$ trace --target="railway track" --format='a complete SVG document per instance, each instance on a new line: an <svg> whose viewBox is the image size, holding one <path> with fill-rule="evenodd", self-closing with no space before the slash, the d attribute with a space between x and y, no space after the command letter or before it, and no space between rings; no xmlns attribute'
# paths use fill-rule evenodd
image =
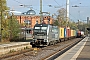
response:
<svg viewBox="0 0 90 60"><path fill-rule="evenodd" d="M80 41L83 39L80 38L75 38L77 39L68 40L57 44L45 47L39 47L37 48L35 47L31 49L27 49L23 51L13 52L13 53L0 56L0 59L3 60L46 60L44 59L49 60L54 59L60 55L64 53L64 52L72 47Z"/></svg>

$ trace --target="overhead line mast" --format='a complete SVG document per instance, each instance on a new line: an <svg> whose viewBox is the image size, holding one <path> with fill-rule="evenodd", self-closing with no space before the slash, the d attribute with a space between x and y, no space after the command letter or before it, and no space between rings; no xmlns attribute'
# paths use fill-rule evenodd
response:
<svg viewBox="0 0 90 60"><path fill-rule="evenodd" d="M42 23L42 0L40 0L40 23Z"/></svg>
<svg viewBox="0 0 90 60"><path fill-rule="evenodd" d="M66 28L67 26L67 25L69 21L69 0L66 0Z"/></svg>

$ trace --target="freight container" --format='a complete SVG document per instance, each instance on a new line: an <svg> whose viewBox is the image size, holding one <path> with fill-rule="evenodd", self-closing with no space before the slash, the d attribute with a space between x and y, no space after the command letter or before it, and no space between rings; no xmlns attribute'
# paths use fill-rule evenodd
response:
<svg viewBox="0 0 90 60"><path fill-rule="evenodd" d="M71 30L67 28L66 32L67 36L67 38L70 38L71 36Z"/></svg>
<svg viewBox="0 0 90 60"><path fill-rule="evenodd" d="M77 36L77 30L74 31L76 31L75 35Z"/></svg>
<svg viewBox="0 0 90 60"><path fill-rule="evenodd" d="M59 37L60 39L64 38L64 28L63 27L59 27L59 35L60 33Z"/></svg>
<svg viewBox="0 0 90 60"><path fill-rule="evenodd" d="M78 38L81 37L81 31L77 30L77 36Z"/></svg>
<svg viewBox="0 0 90 60"><path fill-rule="evenodd" d="M76 38L77 36L77 29L76 31Z"/></svg>
<svg viewBox="0 0 90 60"><path fill-rule="evenodd" d="M85 31L81 31L81 37L84 38L85 37L84 32Z"/></svg>
<svg viewBox="0 0 90 60"><path fill-rule="evenodd" d="M73 36L75 39L76 35L76 30L73 30Z"/></svg>
<svg viewBox="0 0 90 60"><path fill-rule="evenodd" d="M84 33L85 32L81 31L81 35L84 35Z"/></svg>
<svg viewBox="0 0 90 60"><path fill-rule="evenodd" d="M73 30L71 30L71 37L73 37Z"/></svg>
<svg viewBox="0 0 90 60"><path fill-rule="evenodd" d="M75 36L75 30L73 30L73 36Z"/></svg>
<svg viewBox="0 0 90 60"><path fill-rule="evenodd" d="M64 28L64 38L68 37L67 36L66 32L66 28Z"/></svg>
<svg viewBox="0 0 90 60"><path fill-rule="evenodd" d="M74 38L76 35L76 30L74 30Z"/></svg>

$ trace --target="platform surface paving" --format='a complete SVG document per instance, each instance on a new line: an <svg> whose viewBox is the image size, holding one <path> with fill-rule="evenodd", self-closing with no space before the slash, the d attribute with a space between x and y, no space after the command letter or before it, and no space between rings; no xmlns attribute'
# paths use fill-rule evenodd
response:
<svg viewBox="0 0 90 60"><path fill-rule="evenodd" d="M86 42L86 43L84 47L79 55L76 60L90 60L90 36Z"/></svg>
<svg viewBox="0 0 90 60"><path fill-rule="evenodd" d="M90 60L90 37L86 37L76 45L63 54L54 60Z"/></svg>
<svg viewBox="0 0 90 60"><path fill-rule="evenodd" d="M14 50L15 51L21 50L27 48L25 47L29 48L33 47L30 45L30 42L11 42L13 43L1 44L0 45L0 55L4 54L9 53L9 52Z"/></svg>

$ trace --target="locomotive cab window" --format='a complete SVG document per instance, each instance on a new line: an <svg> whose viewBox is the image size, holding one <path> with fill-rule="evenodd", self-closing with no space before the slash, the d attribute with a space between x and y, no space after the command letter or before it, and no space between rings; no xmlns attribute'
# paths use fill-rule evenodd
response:
<svg viewBox="0 0 90 60"><path fill-rule="evenodd" d="M35 29L40 29L40 27L35 27Z"/></svg>
<svg viewBox="0 0 90 60"><path fill-rule="evenodd" d="M56 29L52 29L52 32L58 33L58 30Z"/></svg>
<svg viewBox="0 0 90 60"><path fill-rule="evenodd" d="M41 27L42 30L47 30L47 27Z"/></svg>

